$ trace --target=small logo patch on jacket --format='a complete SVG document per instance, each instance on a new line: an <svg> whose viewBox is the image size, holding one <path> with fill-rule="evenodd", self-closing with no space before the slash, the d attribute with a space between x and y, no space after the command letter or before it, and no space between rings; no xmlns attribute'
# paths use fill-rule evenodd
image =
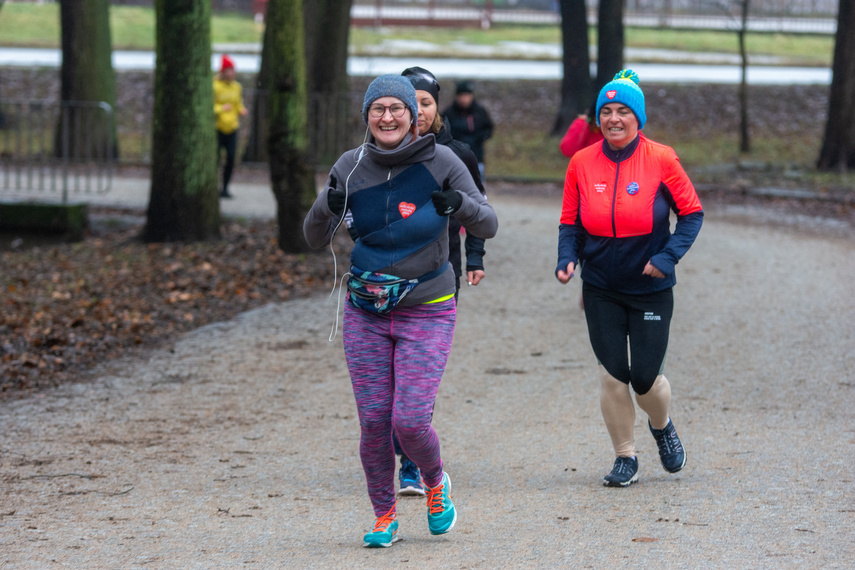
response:
<svg viewBox="0 0 855 570"><path fill-rule="evenodd" d="M398 206L399 211L404 219L408 217L416 210L415 204L406 202L400 202Z"/></svg>
<svg viewBox="0 0 855 570"><path fill-rule="evenodd" d="M594 187L596 191L596 192L600 193L604 192L607 188L607 183L604 182L594 183Z"/></svg>
<svg viewBox="0 0 855 570"><path fill-rule="evenodd" d="M633 181L628 184L626 189L628 194L630 195L634 195L638 193L639 189L639 185L638 183Z"/></svg>

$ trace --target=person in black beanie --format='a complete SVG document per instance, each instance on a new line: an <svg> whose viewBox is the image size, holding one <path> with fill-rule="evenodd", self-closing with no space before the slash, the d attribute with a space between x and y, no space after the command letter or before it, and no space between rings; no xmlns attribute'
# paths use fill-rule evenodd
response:
<svg viewBox="0 0 855 570"><path fill-rule="evenodd" d="M477 158L481 178L484 178L484 142L492 137L494 125L488 112L474 97L474 87L471 81L459 81L456 86L455 101L443 111L451 135L454 139L468 144Z"/></svg>
<svg viewBox="0 0 855 570"><path fill-rule="evenodd" d="M419 135L434 134L437 143L448 147L464 162L480 192L487 196L479 168L479 161L469 145L461 141L454 139L443 117L438 113L440 85L433 74L426 69L419 67L411 67L403 70L402 75L410 80L416 90L419 109L418 125ZM483 262L485 240L468 232L465 242L466 256L466 277L468 285L475 286L485 277ZM460 287L460 279L463 275L461 254L460 225L457 221L452 219L449 228L449 260L454 267L457 280L457 291Z"/></svg>

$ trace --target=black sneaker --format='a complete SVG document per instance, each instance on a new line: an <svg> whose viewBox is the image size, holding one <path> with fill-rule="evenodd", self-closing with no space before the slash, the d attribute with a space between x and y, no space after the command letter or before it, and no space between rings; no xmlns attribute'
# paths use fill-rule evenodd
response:
<svg viewBox="0 0 855 570"><path fill-rule="evenodd" d="M638 462L636 457L624 457L620 456L616 458L612 471L604 477L603 482L604 486L615 487L626 487L638 481Z"/></svg>
<svg viewBox="0 0 855 570"><path fill-rule="evenodd" d="M686 464L687 457L670 417L667 426L661 430L653 428L648 419L648 426L657 443L659 450L660 459L664 469L671 473L675 473L681 470Z"/></svg>

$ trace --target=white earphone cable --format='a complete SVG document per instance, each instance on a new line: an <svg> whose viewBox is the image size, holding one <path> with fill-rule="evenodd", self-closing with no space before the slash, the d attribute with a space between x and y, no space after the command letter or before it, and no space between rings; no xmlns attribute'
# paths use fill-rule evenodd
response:
<svg viewBox="0 0 855 570"><path fill-rule="evenodd" d="M347 205L349 196L349 180L361 161L365 153L365 145L367 141L369 130L367 126L362 145L360 145L356 162L354 166L348 175L345 180L345 201L341 216L333 229L329 245L331 254L333 259L334 273L334 278L332 290L328 298L328 302L335 294L338 287L339 293L336 307L334 323L328 340L331 342L335 339L337 333L339 314L341 307L341 298L343 290L342 281L351 274L349 271L343 274L342 278L338 280L337 267L337 260L334 249L332 236L334 236L345 219L348 211Z"/></svg>

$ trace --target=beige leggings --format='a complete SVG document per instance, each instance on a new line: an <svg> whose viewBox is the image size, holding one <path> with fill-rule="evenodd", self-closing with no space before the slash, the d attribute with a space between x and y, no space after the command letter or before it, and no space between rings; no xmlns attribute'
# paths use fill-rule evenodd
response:
<svg viewBox="0 0 855 570"><path fill-rule="evenodd" d="M606 426L612 441L616 456L630 457L635 456L634 435L635 408L629 386L612 377L601 364L599 367L601 383L601 409ZM640 408L648 415L651 425L657 429L662 429L668 424L668 412L671 396L670 384L664 375L659 375L648 392L643 395L636 394L636 400Z"/></svg>

